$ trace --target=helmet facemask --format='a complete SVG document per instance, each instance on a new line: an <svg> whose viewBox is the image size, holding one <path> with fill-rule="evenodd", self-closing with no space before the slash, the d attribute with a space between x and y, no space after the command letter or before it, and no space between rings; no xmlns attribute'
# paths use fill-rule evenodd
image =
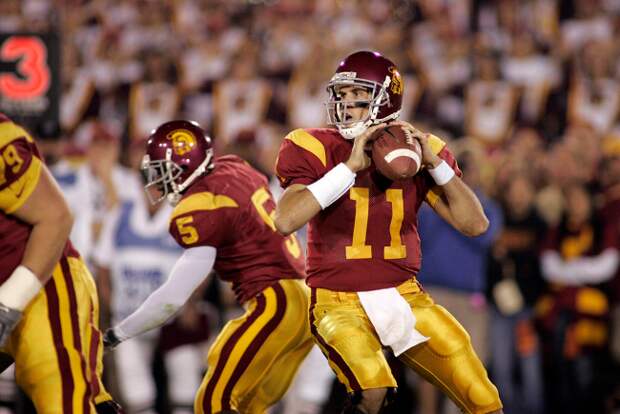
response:
<svg viewBox="0 0 620 414"><path fill-rule="evenodd" d="M144 187L148 198L152 204L156 204L165 199L173 206L177 204L183 193L196 179L207 171L213 168L212 160L213 156L213 149L207 150L205 159L194 172L181 183L176 182L185 170L172 160L172 151L170 148L166 150L166 159L160 160L151 160L148 154L144 155L141 165L141 170L145 179L146 183ZM154 187L161 193L160 197L155 198L150 189Z"/></svg>
<svg viewBox="0 0 620 414"><path fill-rule="evenodd" d="M380 110L385 106L391 107L390 97L386 90L392 81L387 75L383 84L365 79L354 77L355 74L351 72L341 72L335 74L328 84L327 89L329 96L329 100L325 103L328 116L328 122L332 125L336 126L343 137L347 139L353 139L363 133L372 125L398 118L400 111L397 111L384 118L377 119ZM368 98L359 100L343 100L338 93L339 89L346 86L356 86L366 89L369 93ZM352 108L367 107L368 109L366 116L362 119L347 119Z"/></svg>

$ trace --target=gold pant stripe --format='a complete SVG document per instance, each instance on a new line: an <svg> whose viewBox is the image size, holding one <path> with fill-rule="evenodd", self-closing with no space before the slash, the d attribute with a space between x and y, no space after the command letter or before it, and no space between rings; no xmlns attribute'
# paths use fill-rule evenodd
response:
<svg viewBox="0 0 620 414"><path fill-rule="evenodd" d="M8 350L15 360L17 383L32 400L39 414L91 414L95 412L93 386L93 374L89 369L89 350L100 345L100 339L93 337L93 332L98 332L97 321L91 319L97 312L96 290L93 279L82 260L78 258L63 258L55 268L52 277L41 292L33 300L24 311L21 321L11 335ZM102 386L98 391L98 402L112 398ZM98 343L94 345L90 342L96 339Z"/></svg>
<svg viewBox="0 0 620 414"><path fill-rule="evenodd" d="M45 287L45 291L48 305L48 315L50 324L52 328L53 342L57 357L62 389L62 402L63 412L68 413L73 413L73 404L72 397L74 393L74 385L71 373L71 367L68 349L63 346L65 340L62 330L59 293L56 285L56 281L63 278L57 276L61 269L57 267L51 280L49 280Z"/></svg>
<svg viewBox="0 0 620 414"><path fill-rule="evenodd" d="M67 258L63 258L60 262L63 277L65 284L65 293L68 300L70 320L70 325L63 324L63 336L65 331L70 332L73 340L74 358L71 359L73 374L76 379L76 387L79 391L74 394L74 405L79 413L79 395L83 395L81 401L83 413L90 413L90 403L92 396L91 391L91 386L87 369L86 354L89 348L83 349L83 345L87 343L83 340L80 328L80 322L78 313L77 298L73 278L73 272L71 272L70 265ZM84 329L84 334L87 334L88 329ZM90 306L84 310L90 311Z"/></svg>
<svg viewBox="0 0 620 414"><path fill-rule="evenodd" d="M313 345L309 330L307 316L309 297L308 290L303 281L295 280L281 280L247 302L245 315L228 322L214 342L209 352L208 361L209 369L197 393L194 410L199 414L210 414L225 410L233 410L247 414L264 414L265 410L281 398L288 388L297 369Z"/></svg>
<svg viewBox="0 0 620 414"><path fill-rule="evenodd" d="M340 379L346 381L345 384L348 389L353 389L357 390L362 389L360 384L355 375L335 348L330 346L324 338L320 334L317 328L317 322L314 312L317 300L316 293L316 289L312 288L309 313L311 331L324 355L327 357L330 364Z"/></svg>
<svg viewBox="0 0 620 414"><path fill-rule="evenodd" d="M261 347L283 319L286 308L286 296L284 290L279 284L275 284L267 290L273 290L276 296L276 308L274 314L264 326L257 333L240 358L224 389L222 398L224 409L231 410L230 405L232 390L235 385L239 380L241 376Z"/></svg>
<svg viewBox="0 0 620 414"><path fill-rule="evenodd" d="M49 319L53 327L54 343L58 359L62 384L62 396L64 413L91 413L91 390L86 371L86 363L82 349L82 340L80 335L76 295L73 282L73 277L67 259L63 258L55 270L52 278L46 286L46 294L48 299Z"/></svg>
<svg viewBox="0 0 620 414"><path fill-rule="evenodd" d="M275 293L272 289L266 289L257 297L255 309L247 317L244 323L234 332L230 336L222 348L218 363L206 389L203 401L203 409L205 413L217 412L222 410L222 399L225 387L230 380L235 368L235 361L231 357L232 353L243 353L248 347L251 341L276 313Z"/></svg>

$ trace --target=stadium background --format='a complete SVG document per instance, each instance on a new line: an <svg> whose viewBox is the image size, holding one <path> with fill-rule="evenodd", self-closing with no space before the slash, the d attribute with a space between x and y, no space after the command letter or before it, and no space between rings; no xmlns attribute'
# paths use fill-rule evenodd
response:
<svg viewBox="0 0 620 414"><path fill-rule="evenodd" d="M570 283L577 291L587 285L603 296L605 304L587 328L575 330L549 318L549 300L560 298L558 283L541 275L538 257L549 234L564 223L564 215L586 203L595 211L589 219L603 235L620 233L620 0L418 0L313 0L188 0L166 1L140 0L0 0L0 107L32 129L50 165L89 166L97 194L83 195L93 189L68 189L76 204L76 212L86 224L75 241L85 258L91 257L105 212L115 207L126 190L112 172L120 165L135 169L143 141L153 127L173 118L195 119L210 131L219 154L238 153L271 178L280 141L292 128L322 125L324 121L325 84L342 57L359 48L377 50L396 62L405 78L405 104L402 118L449 141L465 170L470 184L500 210L495 236L474 255L485 264L473 277L483 281L477 286L463 286L456 275L425 280L425 269L419 277L424 285L449 290L468 302L477 316L469 330L487 349L480 351L488 363L493 362L502 315L492 288L510 273L510 255L511 217L531 205L540 219L528 229L536 234L527 258L537 264L526 277L517 274L530 312L523 320L530 329L516 336L517 359L539 351L546 412L566 412L576 398L570 390L595 391L590 412L620 412L620 322L618 273L597 283L578 278ZM14 104L6 76L12 73L20 84L30 76L18 63L25 56L8 53L9 40L17 36L44 36L49 60L44 66L53 82L44 87L49 111L43 113L33 100ZM421 412L418 391L425 389L412 373L405 373L394 363L402 385L398 413ZM213 282L204 296L216 309L220 324L238 311L225 287ZM341 390L335 387L332 400L322 412L337 412ZM568 311L576 324L583 315L574 302ZM577 256L596 257L596 247L577 252ZM467 273L470 262L459 263L455 252L456 267ZM618 236L608 247L617 250ZM2 384L10 395L11 381ZM113 368L107 380L114 384ZM163 396L159 405L166 410Z"/></svg>

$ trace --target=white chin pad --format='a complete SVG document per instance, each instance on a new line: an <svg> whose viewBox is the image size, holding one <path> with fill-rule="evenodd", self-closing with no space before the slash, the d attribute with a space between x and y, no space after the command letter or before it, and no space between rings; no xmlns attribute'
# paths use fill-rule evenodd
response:
<svg viewBox="0 0 620 414"><path fill-rule="evenodd" d="M364 122L357 122L351 126L347 127L338 126L338 130L343 137L347 139L354 139L358 136L362 134L368 129L368 125Z"/></svg>

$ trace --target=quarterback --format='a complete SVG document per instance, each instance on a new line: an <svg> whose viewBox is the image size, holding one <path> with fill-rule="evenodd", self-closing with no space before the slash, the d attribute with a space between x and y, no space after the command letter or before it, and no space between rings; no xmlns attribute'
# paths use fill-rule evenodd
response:
<svg viewBox="0 0 620 414"><path fill-rule="evenodd" d="M282 234L289 234L308 222L307 282L311 289L310 321L312 334L341 382L346 386L350 396L350 403L343 413L375 414L384 412L397 385L382 351L389 346L400 360L443 391L466 413L502 413L502 405L496 388L489 380L486 371L473 348L468 334L449 312L432 300L415 278L421 264L420 242L417 228L417 212L422 202L426 202L458 231L474 237L487 230L488 221L476 196L460 179L461 173L453 155L442 140L432 135L422 133L406 122L398 121L403 93L403 81L395 65L379 53L363 51L348 56L342 61L327 87L330 97L327 106L329 119L336 129L298 129L289 133L280 148L276 169L281 185L286 189L276 209L275 226ZM372 134L389 123L395 123L410 131L421 144L423 170L407 180L391 181L378 172L366 153Z"/></svg>
<svg viewBox="0 0 620 414"><path fill-rule="evenodd" d="M24 129L0 113L0 244L0 354L15 361L16 382L32 400L38 413L44 414L91 413L113 413L122 412L102 385L101 334L98 328L98 302L94 281L85 264L68 239L73 221L72 216L59 188L45 165L32 138Z"/></svg>
<svg viewBox="0 0 620 414"><path fill-rule="evenodd" d="M169 231L184 251L173 267L167 281L151 294L137 310L104 334L107 347L161 325L177 312L213 269L223 281L231 282L238 301L245 308L245 313L225 326L210 349L207 360L208 370L195 398L194 411L200 414L261 414L284 395L297 369L313 345L307 314L310 296L304 281L304 255L295 235L285 237L277 233L273 219L275 204L268 189L266 178L237 156L223 156L214 159L211 140L199 126L192 122L179 120L164 123L151 133L142 165L147 178L147 190L154 186L161 191L160 201L166 198L175 205L169 221Z"/></svg>

